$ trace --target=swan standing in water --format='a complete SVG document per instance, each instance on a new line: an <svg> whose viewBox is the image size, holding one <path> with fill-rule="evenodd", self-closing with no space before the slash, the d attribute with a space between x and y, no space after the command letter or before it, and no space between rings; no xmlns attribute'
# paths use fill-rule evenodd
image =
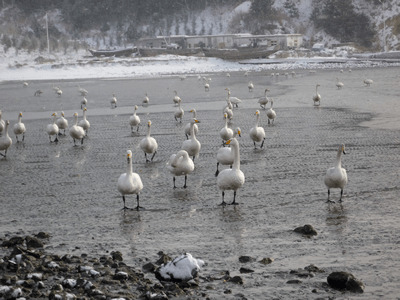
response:
<svg viewBox="0 0 400 300"><path fill-rule="evenodd" d="M215 174L215 176L218 176L219 172L219 164L232 166L234 159L233 153L231 147L225 147L225 145L217 150L217 170ZM241 136L241 131L239 127L234 131L233 137L231 138L236 138L237 135Z"/></svg>
<svg viewBox="0 0 400 300"><path fill-rule="evenodd" d="M266 104L270 101L269 100L267 96L267 92L270 90L266 89L265 88L265 93L263 97L260 97L258 103L259 103L261 108L265 109L266 108Z"/></svg>
<svg viewBox="0 0 400 300"><path fill-rule="evenodd" d="M152 161L154 157L157 152L158 145L156 141L153 137L150 136L151 130L151 122L149 119L148 124L148 129L146 137L141 140L140 144L140 148L144 151L146 160L146 163ZM147 154L153 154L153 155L149 161L147 158Z"/></svg>
<svg viewBox="0 0 400 300"><path fill-rule="evenodd" d="M226 113L224 115L225 124L224 127L220 130L219 134L223 141L222 142L224 145L225 141L226 141L232 138L234 133L232 129L228 127L228 117Z"/></svg>
<svg viewBox="0 0 400 300"><path fill-rule="evenodd" d="M340 188L341 192L339 202L342 202L343 189L347 183L347 174L345 169L341 167L341 157L342 153L345 154L345 146L343 143L339 148L337 152L336 163L335 161L335 166L328 169L325 176L324 181L325 184L328 189L328 198L327 202L329 203L333 203L335 202L330 200L330 189L333 188Z"/></svg>
<svg viewBox="0 0 400 300"><path fill-rule="evenodd" d="M78 91L81 95L82 96L86 96L87 93L88 95L88 91L82 88L78 85L75 85L78 87Z"/></svg>
<svg viewBox="0 0 400 300"><path fill-rule="evenodd" d="M150 98L149 100L148 95L146 91L145 96L143 99L142 106L149 106L149 104Z"/></svg>
<svg viewBox="0 0 400 300"><path fill-rule="evenodd" d="M117 98L115 97L115 93L113 93L113 96L110 101L111 105L111 108L116 108L117 106Z"/></svg>
<svg viewBox="0 0 400 300"><path fill-rule="evenodd" d="M83 118L78 124L78 126L82 127L85 131L86 133L85 135L87 136L89 128L90 128L90 124L88 120L86 118L86 113L87 109L85 107L83 110Z"/></svg>
<svg viewBox="0 0 400 300"><path fill-rule="evenodd" d="M83 105L86 109L87 102L88 102L86 98L84 96L83 99L81 101L81 109L83 109Z"/></svg>
<svg viewBox="0 0 400 300"><path fill-rule="evenodd" d="M129 121L129 123L131 127L131 131L133 134L133 127L136 126L137 126L137 130L136 131L138 132L140 123L140 119L139 116L136 115L136 112L138 108L137 105L135 105L134 112L132 116L130 116Z"/></svg>
<svg viewBox="0 0 400 300"><path fill-rule="evenodd" d="M233 152L234 160L232 167L232 169L225 169L220 172L217 178L217 184L220 190L222 190L222 203L219 205L226 205L226 202L224 200L225 190L234 190L234 197L232 203L229 205L237 205L236 200L236 193L239 188L243 185L245 181L245 177L243 173L240 169L240 161L239 144L236 138L232 138L231 140L227 141L226 145L230 144Z"/></svg>
<svg viewBox="0 0 400 300"><path fill-rule="evenodd" d="M238 104L243 102L239 99L240 98L234 97L229 96L231 95L230 90L229 88L224 89L228 91L228 98L231 104L232 104L232 107L231 110L233 107L234 104L237 108L238 106Z"/></svg>
<svg viewBox="0 0 400 300"><path fill-rule="evenodd" d="M179 97L178 103L178 107L176 111L174 113L175 120L178 121L178 117L180 120L181 123L182 121L182 119L184 115L184 111L181 107L181 100Z"/></svg>
<svg viewBox="0 0 400 300"><path fill-rule="evenodd" d="M173 99L173 101L175 105L175 106L179 104L179 101L182 99L177 95L177 91L174 91L175 95Z"/></svg>
<svg viewBox="0 0 400 300"><path fill-rule="evenodd" d="M190 135L190 129L191 123L189 123L191 122L187 123L184 129L186 137L187 137L187 140ZM195 109L193 109L189 112L193 113L193 118L197 119L197 113ZM197 124L194 124L194 130L196 136L198 133L198 128Z"/></svg>
<svg viewBox="0 0 400 300"><path fill-rule="evenodd" d="M258 109L255 114L256 116L256 121L255 126L250 129L250 137L253 141L255 149L256 147L256 142L261 142L261 144L260 148L262 148L265 140L265 132L263 128L258 126L259 122L260 112Z"/></svg>
<svg viewBox="0 0 400 300"><path fill-rule="evenodd" d="M61 115L61 117L59 119L58 118L56 123L60 130L62 129L64 130L64 134L63 134L65 137L66 133L65 135L65 130L68 126L68 122L65 118L64 116L64 112L62 110ZM60 131L58 134L59 135L61 135Z"/></svg>
<svg viewBox="0 0 400 300"><path fill-rule="evenodd" d="M174 189L175 187L176 189L175 181L176 181L175 177L184 175L185 177L185 183L183 187L184 188L188 187L187 186L187 175L191 173L194 169L194 164L192 160L190 158L188 153L184 150L180 150L177 154L172 154L167 164L167 168L173 176Z"/></svg>
<svg viewBox="0 0 400 300"><path fill-rule="evenodd" d="M139 196L140 192L143 188L143 184L141 180L140 176L132 171L132 154L131 150L127 150L127 168L126 173L121 174L118 180L117 187L118 191L122 194L122 197L124 205L123 209L130 209L126 206L125 199L125 195L132 194L137 194L137 205L136 210L144 209L139 204Z"/></svg>
<svg viewBox="0 0 400 300"><path fill-rule="evenodd" d="M253 82L251 80L248 84L248 86L249 92L253 92L254 86Z"/></svg>
<svg viewBox="0 0 400 300"><path fill-rule="evenodd" d="M85 134L85 132L83 128L79 126L78 125L78 114L76 111L74 114L74 125L72 126L71 127L69 131L70 136L73 138L74 142L74 146L78 146L76 144L76 139L81 140L81 145L83 145L83 141Z"/></svg>
<svg viewBox="0 0 400 300"><path fill-rule="evenodd" d="M366 86L370 86L373 82L373 80L369 79L365 79L364 82L366 85Z"/></svg>
<svg viewBox="0 0 400 300"><path fill-rule="evenodd" d="M7 120L5 123L5 125L4 136L1 136L0 139L0 151L3 151L4 149L5 153L4 154L0 153L3 157L6 157L6 155L8 148L10 148L12 144L12 140L8 134L9 121Z"/></svg>
<svg viewBox="0 0 400 300"><path fill-rule="evenodd" d="M318 92L318 87L321 85L317 84L316 87L316 95L313 96L314 105L317 105L317 102L319 107L320 104L321 97L320 94Z"/></svg>
<svg viewBox="0 0 400 300"><path fill-rule="evenodd" d="M22 116L22 112L20 112L18 118L18 122L15 124L14 125L13 129L14 133L16 136L17 142L19 142L18 137L19 134L23 134L22 141L24 141L24 137L26 130L25 125L21 122Z"/></svg>
<svg viewBox="0 0 400 300"><path fill-rule="evenodd" d="M276 117L276 113L273 109L273 101L271 98L270 103L271 101L271 106L269 110L268 110L266 114L267 114L268 120L268 124L270 124L270 120L273 124Z"/></svg>
<svg viewBox="0 0 400 300"><path fill-rule="evenodd" d="M340 83L338 76L336 79L337 79L336 85L338 89L341 89L344 85L341 81Z"/></svg>
<svg viewBox="0 0 400 300"><path fill-rule="evenodd" d="M58 142L58 137L59 129L56 123L57 113L55 112L52 114L53 118L53 123L47 125L47 132L49 136L50 142ZM51 140L51 136L53 135L56 135L56 137L54 141Z"/></svg>
<svg viewBox="0 0 400 300"><path fill-rule="evenodd" d="M200 149L201 149L201 144L197 139L194 130L194 126L195 124L201 122L196 119L192 118L190 122L191 126L190 127L190 131L191 139L189 139L183 142L182 146L182 150L185 150L188 154L188 155L193 157L193 162L196 156L197 157L198 157Z"/></svg>
<svg viewBox="0 0 400 300"><path fill-rule="evenodd" d="M210 91L209 90L209 85L208 80L206 80L204 85L205 91L206 92Z"/></svg>
<svg viewBox="0 0 400 300"><path fill-rule="evenodd" d="M0 109L0 137L2 133L5 128L5 123L3 119L2 121L2 113Z"/></svg>

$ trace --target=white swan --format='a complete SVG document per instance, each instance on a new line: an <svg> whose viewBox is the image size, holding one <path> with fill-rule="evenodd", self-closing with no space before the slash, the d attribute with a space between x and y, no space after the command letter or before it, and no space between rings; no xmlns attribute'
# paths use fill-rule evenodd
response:
<svg viewBox="0 0 400 300"><path fill-rule="evenodd" d="M259 122L260 112L258 109L255 114L256 115L256 119L255 126L250 129L250 137L253 141L255 149L256 147L256 142L261 142L261 144L260 148L262 148L265 140L265 132L263 128L258 126Z"/></svg>
<svg viewBox="0 0 400 300"><path fill-rule="evenodd" d="M233 106L230 100L230 96L226 101L227 101L227 105L225 107L223 111L224 114L227 114L228 119L231 120L232 120L233 116ZM230 93L228 90L228 94Z"/></svg>
<svg viewBox="0 0 400 300"><path fill-rule="evenodd" d="M185 183L183 187L184 188L188 187L187 186L187 175L191 173L194 169L194 164L192 160L190 158L186 150L180 150L176 154L172 154L167 164L167 168L173 176L174 189L175 187L176 189L175 181L175 177L184 175L185 177Z"/></svg>
<svg viewBox="0 0 400 300"><path fill-rule="evenodd" d="M225 75L229 78L231 75L228 73Z"/></svg>
<svg viewBox="0 0 400 300"><path fill-rule="evenodd" d="M2 113L0 109L0 137L1 135L1 134L5 128L5 123L3 119L2 121Z"/></svg>
<svg viewBox="0 0 400 300"><path fill-rule="evenodd" d="M210 91L209 90L210 84L209 86L208 80L206 80L204 85L205 91L206 92Z"/></svg>
<svg viewBox="0 0 400 300"><path fill-rule="evenodd" d="M58 86L58 91L57 89L56 94L59 96L57 97L61 97L63 92L62 91Z"/></svg>
<svg viewBox="0 0 400 300"><path fill-rule="evenodd" d="M23 86L24 88L28 87L29 84L27 82L23 82Z"/></svg>
<svg viewBox="0 0 400 300"><path fill-rule="evenodd" d="M344 85L341 81L340 83L338 76L336 79L337 79L336 85L338 89L341 89Z"/></svg>
<svg viewBox="0 0 400 300"><path fill-rule="evenodd" d="M220 136L222 139L223 144L228 140L232 138L234 133L232 129L228 127L228 117L226 113L224 115L225 124L223 128L219 131Z"/></svg>
<svg viewBox="0 0 400 300"><path fill-rule="evenodd" d="M174 113L175 120L178 121L177 119L179 118L181 123L182 121L182 119L184 115L184 111L181 107L181 100L179 97L178 103L178 107L176 111Z"/></svg>
<svg viewBox="0 0 400 300"><path fill-rule="evenodd" d="M292 77L295 77L296 76L296 72L294 71L291 72Z"/></svg>
<svg viewBox="0 0 400 300"><path fill-rule="evenodd" d="M132 152L129 150L127 150L127 168L126 173L121 174L118 180L117 187L118 191L122 194L122 197L124 205L123 209L129 209L125 204L125 195L132 194L137 194L137 205L136 209L138 210L144 207L140 207L139 202L139 196L140 192L143 188L143 184L141 180L140 176L132 171Z"/></svg>
<svg viewBox="0 0 400 300"><path fill-rule="evenodd" d="M248 84L248 86L249 92L253 92L254 86L253 82L251 80Z"/></svg>
<svg viewBox="0 0 400 300"><path fill-rule="evenodd" d="M81 101L81 108L82 110L84 105L86 109L87 103L88 101L87 100L84 96L83 99Z"/></svg>
<svg viewBox="0 0 400 300"><path fill-rule="evenodd" d="M35 97L39 97L43 92L42 90L38 90L36 91L35 91L34 95Z"/></svg>
<svg viewBox="0 0 400 300"><path fill-rule="evenodd" d="M234 190L234 197L232 203L229 205L236 205L236 193L239 188L243 185L245 181L245 177L243 173L240 169L240 159L239 144L236 138L230 140L225 144L230 144L233 152L234 157L234 161L231 169L225 169L220 172L217 178L217 184L220 190L222 190L222 203L219 205L226 205L224 200L225 190Z"/></svg>
<svg viewBox="0 0 400 300"><path fill-rule="evenodd" d="M195 157L198 157L201 148L201 144L197 139L194 131L194 127L195 123L201 122L194 118L192 118L190 122L191 123L190 130L191 139L184 141L181 148L187 152L189 156L192 156L194 162Z"/></svg>
<svg viewBox="0 0 400 300"><path fill-rule="evenodd" d="M274 72L273 74L272 72L270 75L271 78L275 76Z"/></svg>
<svg viewBox="0 0 400 300"><path fill-rule="evenodd" d="M68 123L67 119L65 119L63 110L61 113L61 117L59 119L58 118L56 123L60 130L63 129L64 131L64 137L65 135L65 130L68 126ZM61 133L58 134L61 135Z"/></svg>
<svg viewBox="0 0 400 300"><path fill-rule="evenodd" d="M79 120L78 126L82 127L85 131L85 135L87 136L89 128L90 128L90 124L88 120L86 118L86 113L87 109L85 107L83 110L83 118L80 122Z"/></svg>
<svg viewBox="0 0 400 300"><path fill-rule="evenodd" d="M339 148L337 152L337 156L336 159L335 166L328 169L325 176L324 181L324 182L328 189L328 198L327 202L331 203L335 202L330 200L330 189L333 188L340 188L341 190L341 195L339 201L340 202L342 202L343 189L347 183L347 174L345 169L341 167L341 157L342 153L345 154L345 146L343 143Z"/></svg>
<svg viewBox="0 0 400 300"><path fill-rule="evenodd" d="M152 158L151 156L151 160L152 162L155 155L157 152L158 145L156 141L153 137L150 136L151 130L151 122L149 119L148 124L148 129L146 137L141 140L140 144L140 148L144 151L146 160L146 163L151 161L147 159L147 154L153 154Z"/></svg>
<svg viewBox="0 0 400 300"><path fill-rule="evenodd" d="M270 101L269 100L267 96L267 92L270 90L266 89L265 88L265 93L263 97L260 97L258 103L259 103L261 108L265 109L266 108L266 104Z"/></svg>
<svg viewBox="0 0 400 300"><path fill-rule="evenodd" d="M186 79L186 75L180 75L179 77L181 81L184 81Z"/></svg>
<svg viewBox="0 0 400 300"><path fill-rule="evenodd" d="M53 83L52 86L52 91L53 89L56 93L57 91L59 88L59 87L54 85Z"/></svg>
<svg viewBox="0 0 400 300"><path fill-rule="evenodd" d="M82 96L86 96L87 93L88 95L88 91L82 88L78 85L75 85L78 87L78 91L81 95Z"/></svg>
<svg viewBox="0 0 400 300"><path fill-rule="evenodd" d="M112 107L116 108L117 106L117 98L115 97L115 93L113 93L113 96L110 101L111 105L111 108L114 108Z"/></svg>
<svg viewBox="0 0 400 300"><path fill-rule="evenodd" d="M83 128L79 126L78 125L78 114L76 111L74 114L74 125L69 129L69 133L72 138L73 138L74 142L74 146L76 146L76 139L81 140L81 145L83 144L83 140L85 135L85 132Z"/></svg>
<svg viewBox="0 0 400 300"><path fill-rule="evenodd" d="M57 113L55 112L52 114L53 118L53 122L52 124L48 124L46 130L47 128L47 132L49 136L49 138L51 143L54 142L58 143L58 137L59 129L56 123ZM56 135L56 137L52 142L51 138L52 135Z"/></svg>
<svg viewBox="0 0 400 300"><path fill-rule="evenodd" d="M184 129L186 137L187 137L187 140L190 135L190 129L191 123L189 123L191 122L187 123ZM193 113L193 118L197 119L197 113L195 109L193 109L189 112ZM197 136L198 133L198 128L197 124L194 124L194 131Z"/></svg>
<svg viewBox="0 0 400 300"><path fill-rule="evenodd" d="M248 72L247 70L244 74L245 77L248 77Z"/></svg>
<svg viewBox="0 0 400 300"><path fill-rule="evenodd" d="M219 164L232 166L234 159L233 153L231 147L225 147L225 144L224 146L219 148L217 152L217 169L215 175L216 176L218 176L219 172ZM239 127L237 127L236 130L235 130L232 138L236 138L237 135L241 136L241 131Z"/></svg>
<svg viewBox="0 0 400 300"><path fill-rule="evenodd" d="M238 104L243 102L239 99L240 98L234 97L229 96L231 95L230 90L229 88L224 89L228 91L228 96L229 100L232 105L232 106L231 110L233 107L233 105L237 107L238 107Z"/></svg>
<svg viewBox="0 0 400 300"><path fill-rule="evenodd" d="M18 137L19 134L23 134L22 141L24 141L24 137L26 130L25 125L21 122L22 116L22 112L20 112L18 118L18 122L15 124L14 125L13 129L14 133L16 136L17 142L19 142Z"/></svg>
<svg viewBox="0 0 400 300"><path fill-rule="evenodd" d="M145 96L143 99L142 106L148 106L149 104L150 98L149 100L148 95L146 91Z"/></svg>
<svg viewBox="0 0 400 300"><path fill-rule="evenodd" d="M320 104L321 97L320 94L318 92L318 87L321 85L317 84L316 87L316 93L313 97L314 105L317 105L317 102L319 107Z"/></svg>
<svg viewBox="0 0 400 300"><path fill-rule="evenodd" d="M366 85L366 86L370 86L373 82L373 80L371 79L365 79L364 82Z"/></svg>
<svg viewBox="0 0 400 300"><path fill-rule="evenodd" d="M284 74L284 75L286 79L288 78L289 74L287 73Z"/></svg>
<svg viewBox="0 0 400 300"><path fill-rule="evenodd" d="M177 95L177 91L174 91L175 95L173 99L173 101L175 105L175 106L179 103L179 99L180 100L182 99Z"/></svg>
<svg viewBox="0 0 400 300"><path fill-rule="evenodd" d="M9 137L8 132L9 122L8 119L5 123L5 126L4 135L0 137L0 151L3 151L4 149L5 153L4 154L0 153L3 157L6 157L6 155L8 148L10 148L12 144L12 139Z"/></svg>
<svg viewBox="0 0 400 300"><path fill-rule="evenodd" d="M270 124L270 120L272 124L273 123L276 117L276 113L273 109L273 99L271 99L270 102L271 102L271 106L269 110L268 110L266 114L267 114L268 120L268 124Z"/></svg>
<svg viewBox="0 0 400 300"><path fill-rule="evenodd" d="M129 117L129 123L131 127L131 131L133 134L133 127L136 126L137 126L137 130L136 130L138 133L140 123L140 119L139 116L136 115L136 112L138 108L136 104L135 106L133 115Z"/></svg>

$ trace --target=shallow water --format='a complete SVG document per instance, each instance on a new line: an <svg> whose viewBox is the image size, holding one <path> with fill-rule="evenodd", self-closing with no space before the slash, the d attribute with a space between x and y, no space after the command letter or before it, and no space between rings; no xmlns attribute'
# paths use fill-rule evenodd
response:
<svg viewBox="0 0 400 300"><path fill-rule="evenodd" d="M174 257L186 251L207 262L200 274L219 277L222 270L230 270L231 276L241 275L246 283L242 286L214 281L215 290L205 290L206 282L199 287L212 297L234 298L239 292L252 299L263 297L313 299L333 294L337 297L352 298L360 297L394 299L398 298L399 264L399 213L397 202L399 175L399 134L395 131L364 127L377 115L372 112L357 111L337 105L314 107L292 97L302 82L315 87L315 76L304 73L297 78L273 79L262 74L252 74L250 79L235 73L229 80L223 75L214 75L209 93L205 93L202 84L195 77L182 81L176 78L128 80L92 80L78 83L89 91L88 118L91 128L83 146L73 147L71 136L61 137L59 144L50 144L45 130L53 110L80 111L80 97L77 93L76 82L62 81L63 97L59 99L51 94L51 83L37 82L29 86L48 85L42 97L33 97L16 82L2 83L7 100L1 101L3 116L21 110L33 116L24 120L27 130L24 143L13 143L6 159L0 157L0 198L1 204L0 235L31 234L43 231L53 234L48 246L58 253L80 253L103 254L107 251L120 250L126 263L140 267L149 259L156 262L160 250ZM243 135L240 139L241 168L247 180L238 193L239 206L220 208L221 194L216 185L216 152L220 145L219 129L223 126L221 110L227 87L246 103L234 111L233 127L240 126ZM188 189L183 189L184 178L177 177L177 189L173 189L172 177L165 166L171 154L176 153L185 139L183 129L190 115L189 108L200 105L198 138L202 145L200 156L195 162L195 171L188 176ZM122 199L116 188L119 175L125 172L127 148L133 151L133 170L141 175L144 186L140 198L144 211L122 211ZM152 122L152 136L158 141L159 149L152 163L146 163L138 144L147 131L143 125L138 135L129 133L128 116L133 110L132 105L140 103L145 91L153 95L150 108L139 108L142 125L149 118ZM327 191L322 180L327 168L333 166L338 145L346 143L346 155L342 156L342 165L348 172L348 180L342 204L326 204ZM255 149L248 133L255 121L254 113L258 97L263 94L264 84L271 87L277 118L275 125L267 125L266 110L261 110L261 124L267 133L263 150ZM346 270L365 283L364 296L337 293L323 286L329 271ZM328 271L297 285L286 284L287 280L297 278L288 272L312 263ZM177 90L184 103L185 115L182 125L173 119L172 90ZM309 223L320 233L311 239L303 238L291 230ZM237 259L242 255L248 255L260 260L266 256L276 260L266 267L258 262L243 265ZM121 100L119 109L111 110L108 103L113 91ZM257 88L252 94L247 91L247 80L253 80ZM329 80L337 71L327 71L317 80ZM136 206L136 197L127 195L127 206ZM242 265L256 271L251 274L239 274ZM341 191L333 188L330 199L337 200ZM234 193L226 192L226 201L231 202ZM232 296L222 294L228 288L232 290ZM364 92L377 93L378 87ZM315 288L319 290L318 295L310 292ZM379 69L377 73L385 73L387 69ZM71 126L73 120L66 114Z"/></svg>

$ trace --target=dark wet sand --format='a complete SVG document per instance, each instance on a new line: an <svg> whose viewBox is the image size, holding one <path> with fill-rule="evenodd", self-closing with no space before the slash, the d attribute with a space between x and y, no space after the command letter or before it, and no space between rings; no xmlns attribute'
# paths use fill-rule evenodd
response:
<svg viewBox="0 0 400 300"><path fill-rule="evenodd" d="M207 262L200 274L218 276L221 270L229 270L234 277L243 265L256 271L251 274L241 274L245 282L243 286L217 281L212 283L216 290L206 290L206 282L199 286L212 297L234 298L238 292L253 300L265 297L307 299L332 296L333 290L325 291L323 284L330 271L344 270L353 274L366 285L365 293L361 296L336 292L335 296L340 298L397 299L399 288L399 224L398 196L400 143L398 129L398 68L354 70L351 74L342 74L337 70L321 71L312 76L306 70L296 78L272 79L261 74L251 74L257 89L252 93L247 92L247 80L240 74L232 75L230 81L224 75L212 77L210 92L205 94L202 84L193 77L182 82L175 78L144 80L91 80L79 85L90 91L88 114L91 128L83 146L73 147L72 137L61 137L59 144L50 144L45 129L50 122L52 110L64 110L71 126L73 111L81 112L75 82L59 82L65 85L62 101L51 94L51 83L35 82L37 86L46 84L48 93L39 98L31 96L17 83L2 83L6 98L0 102L4 118L12 114L11 124L15 123L14 112L21 110L28 116L24 122L27 127L25 142L16 144L15 139L6 159L0 158L0 199L1 204L0 235L32 234L44 230L52 234L49 251L60 253L87 253L100 254L114 250L122 251L126 263L139 267L146 263L146 258L156 262L159 249L172 256L187 252ZM231 87L232 95L241 98L246 103L234 111L233 127L240 126L243 134L240 139L241 167L247 181L238 193L239 206L220 208L221 194L216 185L216 152L220 144L219 130L223 125L221 110L227 86ZM178 151L185 137L183 131L192 107L199 108L198 117L200 121L198 138L202 145L200 156L195 162L195 171L188 176L188 189L173 189L172 177L165 167L170 155ZM144 186L141 196L141 204L146 211L122 211L123 202L116 188L119 175L125 172L126 149L133 151L133 170L141 175ZM150 108L139 107L141 122L152 121L152 136L158 141L159 149L153 163L147 164L138 144L145 134L145 125L138 135L130 133L128 119L133 109L132 105L140 103L145 91L154 96ZM342 204L326 204L327 191L322 180L327 168L333 166L337 147L345 142L347 155L343 156L342 165L348 172L348 180ZM265 87L270 88L277 116L276 123L268 126L265 111L261 112L261 124L267 133L264 148L255 150L248 134L255 121L254 112ZM327 271L297 285L285 284L288 280L297 278L288 271L307 266L312 263ZM184 123L180 124L173 119L172 90L178 90L185 110ZM309 240L294 233L293 228L310 223L320 234ZM265 266L257 262L242 265L237 258L242 255L248 255L260 260L265 257L276 259L272 264ZM317 82L321 84L322 105L314 108L311 100ZM118 88L120 106L114 110L109 109L109 98ZM346 86L339 92L333 85L338 74ZM376 82L369 88L364 88L363 77L371 77ZM331 191L332 200L339 200L340 189ZM127 205L133 207L136 203L134 196L127 196ZM177 177L177 187L183 186L184 178ZM231 201L234 193L226 192L226 201ZM232 289L232 295L224 295L223 290ZM318 295L310 292L315 288L319 290Z"/></svg>

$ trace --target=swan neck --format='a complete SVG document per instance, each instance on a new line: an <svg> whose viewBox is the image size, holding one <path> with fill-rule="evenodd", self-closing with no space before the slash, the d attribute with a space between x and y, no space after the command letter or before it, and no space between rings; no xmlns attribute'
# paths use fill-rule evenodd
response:
<svg viewBox="0 0 400 300"><path fill-rule="evenodd" d="M83 119L86 120L86 110L84 110L83 113Z"/></svg>
<svg viewBox="0 0 400 300"><path fill-rule="evenodd" d="M53 118L53 124L57 123L56 122L57 115L56 117L56 114Z"/></svg>
<svg viewBox="0 0 400 300"><path fill-rule="evenodd" d="M8 137L9 135L8 134L8 130L9 124L7 121L5 128L5 136Z"/></svg>
<svg viewBox="0 0 400 300"><path fill-rule="evenodd" d="M127 175L131 175L133 173L132 168L132 158L130 158L128 163L127 166Z"/></svg>
<svg viewBox="0 0 400 300"><path fill-rule="evenodd" d="M256 118L255 127L258 127L259 121L259 119L260 115L258 114L257 113Z"/></svg>
<svg viewBox="0 0 400 300"><path fill-rule="evenodd" d="M22 116L21 118L20 114L18 118L18 123L21 123Z"/></svg>
<svg viewBox="0 0 400 300"><path fill-rule="evenodd" d="M151 131L151 126L148 126L147 135L145 136L150 137Z"/></svg>
<svg viewBox="0 0 400 300"><path fill-rule="evenodd" d="M196 124L192 122L190 124L190 131L191 139L193 140L197 140L195 134L194 125Z"/></svg>
<svg viewBox="0 0 400 300"><path fill-rule="evenodd" d="M341 161L342 151L340 148L337 153L336 162L336 167L340 168L341 166Z"/></svg>
<svg viewBox="0 0 400 300"><path fill-rule="evenodd" d="M77 126L78 122L78 116L76 115L74 116L75 120L74 125Z"/></svg>
<svg viewBox="0 0 400 300"><path fill-rule="evenodd" d="M231 145L232 149L233 152L234 150L234 162L232 168L236 170L239 170L240 168L240 157L239 148L239 144L235 144L237 145Z"/></svg>

